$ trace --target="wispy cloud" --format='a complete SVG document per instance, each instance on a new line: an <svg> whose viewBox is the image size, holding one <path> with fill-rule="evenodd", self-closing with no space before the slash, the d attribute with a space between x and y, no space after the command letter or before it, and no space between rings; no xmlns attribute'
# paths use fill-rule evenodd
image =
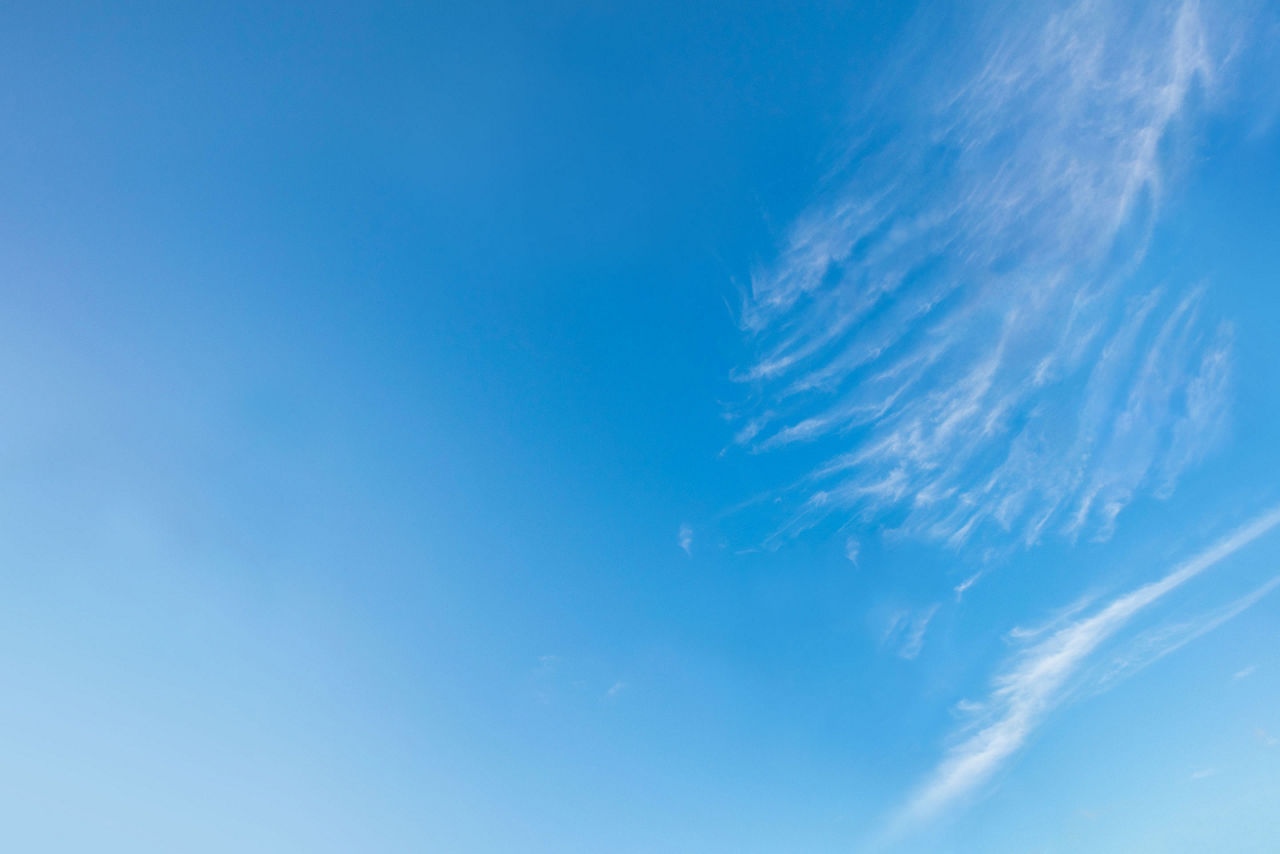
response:
<svg viewBox="0 0 1280 854"><path fill-rule="evenodd" d="M1233 674L1233 680L1240 680L1246 678L1256 671L1256 665L1249 665Z"/></svg>
<svg viewBox="0 0 1280 854"><path fill-rule="evenodd" d="M860 543L855 537L847 537L845 544L845 556L847 560L856 566L858 563L860 551Z"/></svg>
<svg viewBox="0 0 1280 854"><path fill-rule="evenodd" d="M693 529L687 524L682 524L679 529L677 534L679 547L687 554L691 555L691 549L693 537Z"/></svg>
<svg viewBox="0 0 1280 854"><path fill-rule="evenodd" d="M1113 636L1140 612L1280 524L1280 506L1266 512L1160 578L1108 602L1084 616L1078 614L1050 629L1025 635L1033 640L999 671L988 697L979 705L986 718L969 726L970 734L953 747L896 818L894 830L901 830L932 817L988 781L1000 766L1021 747L1044 716L1065 698L1069 685L1104 642Z"/></svg>
<svg viewBox="0 0 1280 854"><path fill-rule="evenodd" d="M1276 576L1227 605L1187 619L1172 620L1144 632L1116 653L1098 680L1096 690L1104 690L1113 683L1123 680L1188 643L1215 629L1251 607L1280 586L1280 576Z"/></svg>
<svg viewBox="0 0 1280 854"><path fill-rule="evenodd" d="M912 660L918 657L923 648L927 630L939 607L936 603L932 605L915 611L905 609L894 612L890 617L881 635L881 646L889 646L894 648L898 656L904 659Z"/></svg>
<svg viewBox="0 0 1280 854"><path fill-rule="evenodd" d="M924 83L910 98L930 105L919 115L895 115L850 157L852 168L828 196L797 218L777 259L755 273L741 318L759 356L737 376L752 391L735 442L757 453L812 443L820 460L787 494L790 515L765 542L771 547L836 515L895 513L900 530L960 548L990 530L1004 547L1035 544L1048 530L1071 536L1108 536L1122 510L1142 492L1165 496L1225 428L1233 330L1210 316L1203 288L1180 293L1139 289L1132 283L1167 191L1167 140L1188 114L1193 91L1213 91L1225 69L1227 50L1212 40L1203 9L1190 0L1179 5L1072 3L1052 13L1009 11L1007 22L978 25L987 48L977 64L938 60L948 81Z"/></svg>
<svg viewBox="0 0 1280 854"><path fill-rule="evenodd" d="M957 603L961 601L965 592L975 584L981 577L982 573L978 572L971 575L955 586L953 589Z"/></svg>

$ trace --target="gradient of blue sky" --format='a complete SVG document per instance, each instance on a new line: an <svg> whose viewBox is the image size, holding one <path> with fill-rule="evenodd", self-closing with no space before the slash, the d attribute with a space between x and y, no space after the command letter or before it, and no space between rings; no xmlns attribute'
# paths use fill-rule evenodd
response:
<svg viewBox="0 0 1280 854"><path fill-rule="evenodd" d="M1084 851L1275 851L1280 834L1280 543L1280 296L1277 10L1269 5L1055 3L941 10L894 3L485 3L15 5L0 13L0 87L9 119L0 142L0 334L2 505L0 842L6 850L588 852Z"/></svg>

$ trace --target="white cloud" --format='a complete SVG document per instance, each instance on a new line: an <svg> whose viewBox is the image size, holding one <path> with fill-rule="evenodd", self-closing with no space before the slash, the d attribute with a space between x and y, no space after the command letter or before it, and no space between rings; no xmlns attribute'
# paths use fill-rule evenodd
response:
<svg viewBox="0 0 1280 854"><path fill-rule="evenodd" d="M903 659L912 660L918 657L923 648L925 637L928 627L939 607L936 603L925 608L915 611L904 609L896 611L890 616L881 635L881 645L894 647L897 655Z"/></svg>
<svg viewBox="0 0 1280 854"><path fill-rule="evenodd" d="M1228 50L1212 38L1206 11L1190 0L1179 5L1072 3L1036 22L1031 11L1006 11L1008 20L978 26L987 47L976 68L939 56L939 77L901 93L898 100L932 105L921 115L893 113L893 125L870 132L871 143L853 153L851 174L795 221L776 260L755 274L741 320L757 350L756 361L736 374L751 393L736 442L756 452L813 444L824 458L788 497L789 516L764 543L771 547L836 515L906 513L900 530L959 548L990 532L1004 549L1035 544L1047 531L1106 538L1123 509L1140 494L1166 495L1223 432L1228 404L1233 331L1210 317L1203 288L1183 294L1136 290L1131 275L1142 260L1166 191L1169 163L1164 144L1188 115L1193 90L1213 91L1223 76Z"/></svg>
<svg viewBox="0 0 1280 854"><path fill-rule="evenodd" d="M983 573L979 572L968 577L959 584L954 587L953 590L957 602L961 601L963 594L977 582L981 577Z"/></svg>
<svg viewBox="0 0 1280 854"><path fill-rule="evenodd" d="M1046 714L1063 700L1068 686L1103 643L1126 625L1135 615L1280 524L1280 506L1262 514L1206 550L1188 560L1163 577L1116 598L1086 616L1076 616L1057 627L1028 635L1034 640L1007 663L995 678L990 695L980 704L987 714L977 730L949 750L943 760L896 817L894 830L900 831L927 820L974 791L1021 747Z"/></svg>
<svg viewBox="0 0 1280 854"><path fill-rule="evenodd" d="M1233 680L1240 680L1246 678L1256 671L1256 665L1249 665L1233 674Z"/></svg>
<svg viewBox="0 0 1280 854"><path fill-rule="evenodd" d="M1194 771L1190 776L1190 779L1194 781L1208 778L1214 776L1219 773L1217 769L1211 768L1205 768Z"/></svg>
<svg viewBox="0 0 1280 854"><path fill-rule="evenodd" d="M860 551L860 543L855 537L847 537L845 544L845 549L844 553L847 560L857 567Z"/></svg>
<svg viewBox="0 0 1280 854"><path fill-rule="evenodd" d="M687 554L691 555L691 548L693 536L692 528L687 524L682 524L678 531L678 543L680 548Z"/></svg>
<svg viewBox="0 0 1280 854"><path fill-rule="evenodd" d="M1123 680L1195 639L1215 629L1252 606L1280 586L1280 576L1276 576L1225 606L1188 619L1169 621L1141 634L1117 653L1099 679L1094 690L1105 690L1110 684Z"/></svg>
<svg viewBox="0 0 1280 854"><path fill-rule="evenodd" d="M614 699L627 689L627 683L621 680L617 680L606 692L606 697L610 699Z"/></svg>

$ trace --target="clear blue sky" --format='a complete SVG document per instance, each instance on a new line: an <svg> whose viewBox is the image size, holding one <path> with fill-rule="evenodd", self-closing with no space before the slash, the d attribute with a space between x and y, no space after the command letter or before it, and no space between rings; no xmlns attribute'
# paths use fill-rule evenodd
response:
<svg viewBox="0 0 1280 854"><path fill-rule="evenodd" d="M1266 2L1097 4L481 3L9 4L0 14L0 389L0 679L0 848L17 851L192 852L1274 852L1280 843L1280 661L1280 112L1277 9Z"/></svg>

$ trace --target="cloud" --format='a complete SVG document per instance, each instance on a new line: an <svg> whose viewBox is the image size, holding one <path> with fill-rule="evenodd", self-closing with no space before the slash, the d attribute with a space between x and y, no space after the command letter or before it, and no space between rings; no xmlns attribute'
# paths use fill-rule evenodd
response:
<svg viewBox="0 0 1280 854"><path fill-rule="evenodd" d="M951 749L928 778L893 820L895 833L932 818L985 783L1025 742L1046 714L1063 701L1070 684L1103 643L1125 626L1135 615L1280 524L1280 506L1262 514L1159 579L1112 600L1086 614L1077 614L1057 626L1023 635L1031 639L1029 645L1008 661L995 678L989 695L980 705L986 717L965 729L970 733Z"/></svg>
<svg viewBox="0 0 1280 854"><path fill-rule="evenodd" d="M922 651L926 632L939 606L935 604L914 612L907 610L896 611L890 617L881 635L881 645L894 647L898 656L907 660L914 660Z"/></svg>
<svg viewBox="0 0 1280 854"><path fill-rule="evenodd" d="M964 593L976 583L982 576L983 572L978 572L969 576L953 588L957 603L961 601Z"/></svg>
<svg viewBox="0 0 1280 854"><path fill-rule="evenodd" d="M1249 593L1222 607L1187 619L1166 622L1140 635L1114 656L1109 667L1098 680L1095 690L1104 690L1113 683L1123 680L1195 639L1215 629L1252 606L1280 586L1280 576L1276 576Z"/></svg>
<svg viewBox="0 0 1280 854"><path fill-rule="evenodd" d="M617 680L606 692L606 697L609 699L614 699L627 689L627 683L621 680Z"/></svg>
<svg viewBox="0 0 1280 854"><path fill-rule="evenodd" d="M1217 769L1211 768L1206 768L1193 771L1189 778L1193 781L1204 779L1214 776L1219 773Z"/></svg>
<svg viewBox="0 0 1280 854"><path fill-rule="evenodd" d="M1256 669L1256 665L1249 665L1233 674L1233 680L1239 680L1249 677Z"/></svg>
<svg viewBox="0 0 1280 854"><path fill-rule="evenodd" d="M848 537L845 542L845 556L848 561L857 566L860 552L860 543L855 537Z"/></svg>
<svg viewBox="0 0 1280 854"><path fill-rule="evenodd" d="M1134 281L1165 198L1172 166L1168 143L1193 116L1197 93L1215 93L1227 67L1228 48L1197 3L1060 4L1053 10L1011 8L973 24L981 58L976 62L937 53L938 75L918 84L893 83L894 102L927 104L922 111L885 108L830 189L794 221L776 258L755 272L740 317L756 358L735 375L747 392L735 443L751 452L789 452L799 463L795 488L783 491L786 516L764 543L771 548L835 516L896 518L899 531L960 548L986 537L1005 550L1036 544L1046 533L1107 538L1124 508L1141 494L1164 496L1225 431L1231 378L1233 327L1211 317L1205 291L1138 288Z"/></svg>
<svg viewBox="0 0 1280 854"><path fill-rule="evenodd" d="M692 528L687 524L682 524L678 531L678 542L679 546L686 554L691 555L691 548L693 536Z"/></svg>

